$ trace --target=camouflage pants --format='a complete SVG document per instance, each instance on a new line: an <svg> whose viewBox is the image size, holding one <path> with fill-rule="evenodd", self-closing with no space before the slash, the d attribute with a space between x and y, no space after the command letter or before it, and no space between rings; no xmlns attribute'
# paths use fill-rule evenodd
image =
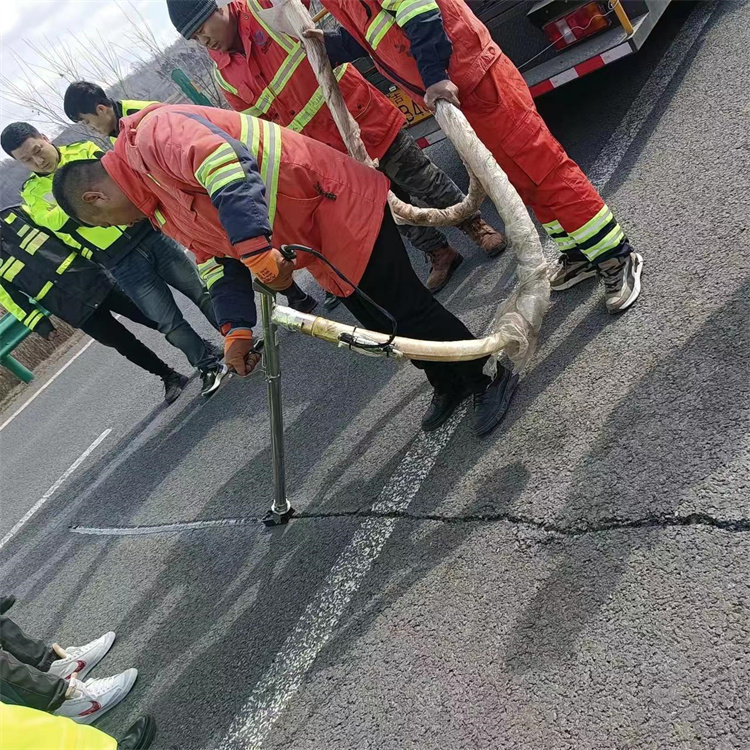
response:
<svg viewBox="0 0 750 750"><path fill-rule="evenodd" d="M402 129L384 155L380 160L379 169L391 180L393 192L402 200L409 203L431 207L446 208L462 201L465 196L451 178L432 162L406 131ZM433 227L419 227L411 225L399 225L399 232L420 250L427 253L449 244L443 232Z"/></svg>

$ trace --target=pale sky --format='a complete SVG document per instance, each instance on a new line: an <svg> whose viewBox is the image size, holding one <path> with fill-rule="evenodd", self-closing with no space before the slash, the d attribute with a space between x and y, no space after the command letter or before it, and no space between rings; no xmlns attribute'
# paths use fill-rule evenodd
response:
<svg viewBox="0 0 750 750"><path fill-rule="evenodd" d="M127 36L130 29L121 9L129 11L129 5L135 6L163 44L167 45L176 39L177 35L168 17L165 0L120 0L119 5L113 0L3 0L0 15L0 75L18 81L20 70L11 53L22 54L27 62L44 64L22 40L27 39L46 48L55 49L87 36L98 39L100 34L108 45L119 45L127 49L117 53L127 68L133 64L133 57L125 50L133 48ZM38 119L32 112L0 98L0 130L12 121ZM39 71L39 78L50 83L62 94L68 84L53 74ZM56 132L54 127L33 124L52 135ZM98 79L97 83L111 83Z"/></svg>

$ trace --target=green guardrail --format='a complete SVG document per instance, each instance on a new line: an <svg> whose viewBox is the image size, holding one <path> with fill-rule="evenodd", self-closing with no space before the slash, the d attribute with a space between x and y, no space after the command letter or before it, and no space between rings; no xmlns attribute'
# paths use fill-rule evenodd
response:
<svg viewBox="0 0 750 750"><path fill-rule="evenodd" d="M11 352L33 332L11 314L7 313L0 317L0 364L9 370L17 377L25 383L31 382L34 377L33 373L11 356Z"/></svg>
<svg viewBox="0 0 750 750"><path fill-rule="evenodd" d="M198 90L183 70L177 68L172 71L171 76L172 80L178 85L183 92L193 103L204 106L212 106L210 101L203 93Z"/></svg>

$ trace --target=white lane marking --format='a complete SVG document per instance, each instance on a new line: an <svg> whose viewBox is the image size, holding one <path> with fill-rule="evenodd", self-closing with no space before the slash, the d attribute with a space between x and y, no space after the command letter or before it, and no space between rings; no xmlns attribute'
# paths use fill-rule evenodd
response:
<svg viewBox="0 0 750 750"><path fill-rule="evenodd" d="M0 426L0 432L20 414L46 389L80 356L94 343L94 339L90 339L82 349L78 352L59 370L35 393Z"/></svg>
<svg viewBox="0 0 750 750"><path fill-rule="evenodd" d="M148 526L114 527L93 527L73 526L69 527L70 532L83 535L92 535L115 536L148 535L164 533L173 533L210 528L252 525L257 525L261 519L257 518L227 518L223 519L211 519L188 522L178 522L166 524Z"/></svg>
<svg viewBox="0 0 750 750"><path fill-rule="evenodd" d="M350 601L362 583L396 526L397 518L369 518L362 524L333 567L326 580L308 606L267 672L256 685L248 700L235 718L226 736L219 746L219 750L248 750L261 747L273 724L301 685L305 675L331 636ZM383 489L373 508L374 513L396 513L405 511L432 470L440 453L447 445L466 412L465 407L458 410L442 429L432 433L421 433Z"/></svg>
<svg viewBox="0 0 750 750"><path fill-rule="evenodd" d="M332 569L324 585L320 588L277 655L271 667L256 685L248 700L235 718L220 746L220 750L250 750L260 748L275 722L299 688L306 673L323 647L330 638L346 608L394 529L397 519L372 518L363 523ZM595 166L598 170L598 184L606 184L651 113L656 103L718 4L717 0L693 11L670 48L649 78L641 94L637 97L629 114L605 146ZM433 467L441 450L447 445L466 410L462 410L440 430L431 434L421 434L395 471L373 509L406 510ZM618 144L616 139L625 139L626 144ZM645 110L632 112L637 106Z"/></svg>
<svg viewBox="0 0 750 750"><path fill-rule="evenodd" d="M606 186L644 125L651 115L659 101L711 16L718 6L718 0L708 3L699 3L689 16L678 34L648 79L623 120L600 153L592 168L588 170L588 176L592 183L600 190Z"/></svg>
<svg viewBox="0 0 750 750"><path fill-rule="evenodd" d="M59 488L112 431L112 428L108 428L91 444L33 506L13 527L0 541L0 549L2 549L32 517L52 496Z"/></svg>

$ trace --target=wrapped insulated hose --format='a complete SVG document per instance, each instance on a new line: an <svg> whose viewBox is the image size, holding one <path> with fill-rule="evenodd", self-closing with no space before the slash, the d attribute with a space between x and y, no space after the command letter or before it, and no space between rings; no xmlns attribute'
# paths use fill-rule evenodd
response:
<svg viewBox="0 0 750 750"><path fill-rule="evenodd" d="M548 307L550 290L546 264L538 233L520 197L490 152L479 139L464 115L454 106L442 100L437 103L435 116L440 127L453 144L469 173L470 185L466 198L459 204L445 209L423 208L404 203L390 192L389 205L400 223L441 226L458 224L475 213L485 196L489 196L503 220L510 250L516 255L518 283L510 296L500 303L486 336L475 340L444 342L414 340L396 336L387 350L380 350L381 354L410 359L442 361L470 360L490 356L489 370L493 371L498 357L505 352L518 372L533 354L543 317ZM265 21L280 31L301 40L333 118L352 157L371 166L377 166L367 153L359 135L359 127L347 109L334 75L322 41L302 36L304 31L316 27L300 0L272 0L273 8L264 11ZM278 325L357 350L357 340L370 344L386 342L391 338L388 334L370 331L277 306L272 317Z"/></svg>

